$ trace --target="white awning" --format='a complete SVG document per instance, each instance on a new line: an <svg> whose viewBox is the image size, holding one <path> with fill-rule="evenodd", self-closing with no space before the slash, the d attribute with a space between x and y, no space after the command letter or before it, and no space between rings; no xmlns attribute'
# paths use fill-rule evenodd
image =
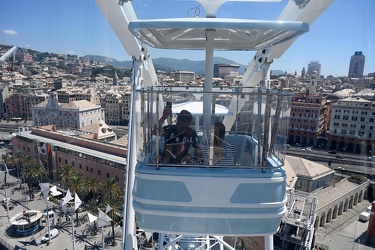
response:
<svg viewBox="0 0 375 250"><path fill-rule="evenodd" d="M51 195L54 196L58 196L62 194L62 192L58 191L56 186L54 186L50 188Z"/></svg>
<svg viewBox="0 0 375 250"><path fill-rule="evenodd" d="M177 114L181 112L183 110L187 110L194 116L198 116L203 115L203 102L201 101L192 101L194 102L190 102L175 104L173 104L172 111L173 114ZM227 116L232 114L226 107L222 105L216 104L215 107L215 114L218 115L223 115Z"/></svg>

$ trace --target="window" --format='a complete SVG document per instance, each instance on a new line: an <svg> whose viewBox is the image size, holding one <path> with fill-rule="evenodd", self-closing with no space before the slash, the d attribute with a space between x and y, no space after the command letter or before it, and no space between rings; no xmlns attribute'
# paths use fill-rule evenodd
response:
<svg viewBox="0 0 375 250"><path fill-rule="evenodd" d="M361 117L360 120L362 122L364 122L365 121L365 117Z"/></svg>
<svg viewBox="0 0 375 250"><path fill-rule="evenodd" d="M61 162L61 158L58 158L58 161Z"/></svg>
<svg viewBox="0 0 375 250"><path fill-rule="evenodd" d="M369 122L374 122L374 118L371 118L370 117Z"/></svg>
<svg viewBox="0 0 375 250"><path fill-rule="evenodd" d="M89 167L87 165L86 167L86 171L89 171Z"/></svg>
<svg viewBox="0 0 375 250"><path fill-rule="evenodd" d="M98 171L98 175L101 175L101 171L99 169Z"/></svg>
<svg viewBox="0 0 375 250"><path fill-rule="evenodd" d="M349 116L343 116L343 120L348 120L349 118Z"/></svg>
<svg viewBox="0 0 375 250"><path fill-rule="evenodd" d="M93 173L93 168L90 168L90 172Z"/></svg>
<svg viewBox="0 0 375 250"><path fill-rule="evenodd" d="M106 175L107 178L110 178L110 174L108 172Z"/></svg>
<svg viewBox="0 0 375 250"><path fill-rule="evenodd" d="M352 121L357 121L357 117L352 117Z"/></svg>
<svg viewBox="0 0 375 250"><path fill-rule="evenodd" d="M65 164L68 164L68 160L65 160Z"/></svg>
<svg viewBox="0 0 375 250"><path fill-rule="evenodd" d="M80 164L79 163L79 168L82 169L82 165Z"/></svg>

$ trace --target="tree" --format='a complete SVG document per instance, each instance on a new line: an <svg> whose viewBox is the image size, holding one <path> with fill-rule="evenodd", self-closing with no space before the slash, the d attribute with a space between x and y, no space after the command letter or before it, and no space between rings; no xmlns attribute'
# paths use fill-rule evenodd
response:
<svg viewBox="0 0 375 250"><path fill-rule="evenodd" d="M31 200L32 198L32 185L34 181L38 181L37 182L41 181L42 178L47 176L47 174L46 170L43 165L37 164L35 160L26 163L23 167L21 171L21 177L27 180L29 190L30 198Z"/></svg>
<svg viewBox="0 0 375 250"><path fill-rule="evenodd" d="M84 195L85 185L84 180L84 176L82 172L73 171L73 173L70 177L68 181L68 186L72 193L77 194L77 195L82 197L83 193ZM79 224L78 213L78 208L76 211L76 218L77 224Z"/></svg>
<svg viewBox="0 0 375 250"><path fill-rule="evenodd" d="M2 161L7 165L9 166L13 164L13 160L11 156L8 154L2 154L1 157Z"/></svg>
<svg viewBox="0 0 375 250"><path fill-rule="evenodd" d="M112 219L111 223L112 229L112 246L115 246L115 234L114 229L115 223L118 223L122 218L122 212L123 206L121 200L120 200L117 198L110 198L106 200L106 202L112 209L112 210L108 212L108 216Z"/></svg>
<svg viewBox="0 0 375 250"><path fill-rule="evenodd" d="M121 198L123 194L123 191L117 180L113 178L109 179L107 179L104 184L104 191L105 197L106 199L117 198Z"/></svg>
<svg viewBox="0 0 375 250"><path fill-rule="evenodd" d="M93 198L89 200L85 203L85 207L88 212L92 214L97 216L98 212L98 207L99 209L98 203L96 199ZM97 229L96 225L96 221L94 221L94 230L93 230L96 234L96 229Z"/></svg>
<svg viewBox="0 0 375 250"><path fill-rule="evenodd" d="M72 166L66 165L62 167L59 171L59 178L60 178L62 182L67 183L72 175L73 175L74 170Z"/></svg>
<svg viewBox="0 0 375 250"><path fill-rule="evenodd" d="M97 198L97 196L96 195L101 188L101 183L97 178L93 177L92 178L88 178L85 183L86 191L90 193L90 198Z"/></svg>
<svg viewBox="0 0 375 250"><path fill-rule="evenodd" d="M22 162L24 159L25 158L24 155L19 152L17 152L13 155L12 159L13 157L13 164L15 164L17 168L17 171L18 175L19 175L21 167L22 167Z"/></svg>

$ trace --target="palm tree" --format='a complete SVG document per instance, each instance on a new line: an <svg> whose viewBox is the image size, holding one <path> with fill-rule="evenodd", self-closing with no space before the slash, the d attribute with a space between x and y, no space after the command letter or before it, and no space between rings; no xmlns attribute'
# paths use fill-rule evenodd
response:
<svg viewBox="0 0 375 250"><path fill-rule="evenodd" d="M32 199L32 183L35 181L41 181L42 178L47 176L47 173L45 169L42 165L36 163L35 160L26 164L25 164L21 171L21 177L28 180L28 185L29 189L30 199Z"/></svg>
<svg viewBox="0 0 375 250"><path fill-rule="evenodd" d="M67 183L72 175L73 175L74 170L72 166L66 165L64 166L60 169L59 170L59 176L61 180L63 183Z"/></svg>
<svg viewBox="0 0 375 250"><path fill-rule="evenodd" d="M84 180L84 176L82 172L73 171L73 173L70 177L68 181L68 186L71 191L79 196L83 197L81 196L84 194L85 186ZM77 224L79 224L78 213L78 208L76 211L76 218Z"/></svg>
<svg viewBox="0 0 375 250"><path fill-rule="evenodd" d="M85 183L86 191L90 193L90 198L96 198L96 195L101 188L101 183L97 178L93 177L92 178L88 178Z"/></svg>
<svg viewBox="0 0 375 250"><path fill-rule="evenodd" d="M105 197L106 199L115 198L121 198L123 195L123 191L117 180L113 178L109 179L107 179L104 184L104 191Z"/></svg>
<svg viewBox="0 0 375 250"><path fill-rule="evenodd" d="M96 199L93 198L91 199L86 202L85 203L85 207L88 212L94 215L97 215L98 213L98 203ZM94 221L94 230L93 230L96 234L96 229L97 229L96 225L96 221Z"/></svg>
<svg viewBox="0 0 375 250"><path fill-rule="evenodd" d="M13 157L13 164L15 164L17 169L18 177L19 179L20 175L19 177L20 173L20 170L22 166L22 162L24 158L25 158L23 154L20 153L22 152L17 152L13 155L12 159Z"/></svg>
<svg viewBox="0 0 375 250"><path fill-rule="evenodd" d="M112 246L115 246L115 234L114 229L115 223L121 221L122 217L122 212L123 206L121 200L117 198L110 198L106 200L106 202L112 209L112 210L108 212L108 216L112 219L111 223L112 229Z"/></svg>
<svg viewBox="0 0 375 250"><path fill-rule="evenodd" d="M1 156L1 160L7 165L9 166L10 165L14 162L13 161L12 157L8 154L2 154Z"/></svg>

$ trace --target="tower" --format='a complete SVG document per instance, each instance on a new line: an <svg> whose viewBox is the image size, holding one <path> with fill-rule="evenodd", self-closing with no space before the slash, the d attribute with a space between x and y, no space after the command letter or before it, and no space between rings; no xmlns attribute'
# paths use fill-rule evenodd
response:
<svg viewBox="0 0 375 250"><path fill-rule="evenodd" d="M349 68L348 77L351 78L362 78L363 76L365 60L365 56L362 53L362 51L356 51L354 55L352 56L351 57Z"/></svg>
<svg viewBox="0 0 375 250"><path fill-rule="evenodd" d="M320 78L321 72L321 64L317 61L313 61L308 64L307 74L308 74L310 78L315 70L316 72L316 77L319 78Z"/></svg>

